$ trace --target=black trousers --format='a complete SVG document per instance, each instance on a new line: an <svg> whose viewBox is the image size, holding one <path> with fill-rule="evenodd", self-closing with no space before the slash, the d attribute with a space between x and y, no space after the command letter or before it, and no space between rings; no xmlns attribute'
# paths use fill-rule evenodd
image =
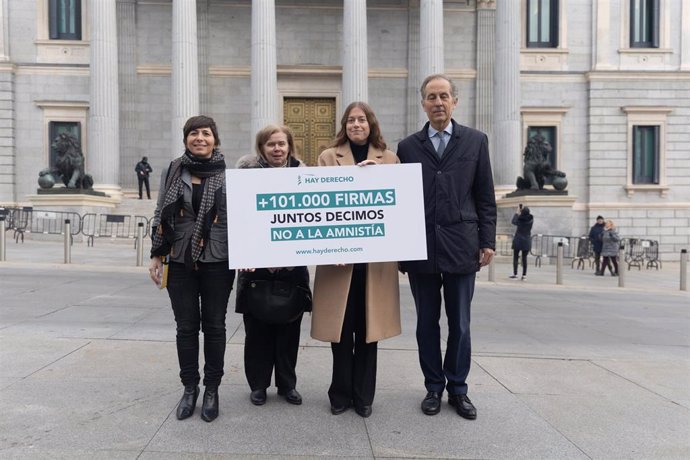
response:
<svg viewBox="0 0 690 460"><path fill-rule="evenodd" d="M619 269L618 268L618 261L616 256L604 256L602 265L601 269L601 273L604 273L607 268L611 274L618 274ZM610 266L613 265L613 268Z"/></svg>
<svg viewBox="0 0 690 460"><path fill-rule="evenodd" d="M366 305L365 301L366 281L366 264L356 264L353 273L346 308L340 342L331 344L333 363L332 381L328 393L331 404L335 406L348 406L352 404L359 406L372 405L374 398L376 382L377 360L377 342L366 343Z"/></svg>
<svg viewBox="0 0 690 460"><path fill-rule="evenodd" d="M521 252L522 275L526 277L527 271L527 261L528 251L521 251L514 249L513 252L513 274L517 276L518 266L518 261L519 253Z"/></svg>
<svg viewBox="0 0 690 460"><path fill-rule="evenodd" d="M426 390L442 393L445 386L449 394L467 394L466 378L470 371L471 359L470 315L475 283L476 274L424 273L416 273L408 272L409 280L417 311L417 321L416 336L418 345L420 365L425 378ZM442 361L440 328L441 304L441 289L443 293L445 309L449 330L445 355Z"/></svg>
<svg viewBox="0 0 690 460"><path fill-rule="evenodd" d="M285 325L272 325L256 319L247 313L243 317L246 335L244 349L244 358L245 374L251 391L269 388L271 381L271 377L275 367L275 383L279 390L288 390L296 388L296 367L299 344L302 315L296 320Z"/></svg>
<svg viewBox="0 0 690 460"><path fill-rule="evenodd" d="M203 384L207 386L216 386L220 384L224 371L224 357L226 345L226 334L225 321L228 301L236 271L228 269L228 262L206 263L197 263L198 269L187 272L184 264L172 262L169 268L167 289L171 302L177 327L176 341L181 380L183 385L196 385L200 382L199 365L199 330L204 332L204 355L205 359Z"/></svg>
<svg viewBox="0 0 690 460"><path fill-rule="evenodd" d="M141 200L142 196L142 184L145 184L145 186L147 194L147 198L150 199L151 198L150 191L149 178L148 176L144 176L138 175L138 183L139 197Z"/></svg>
<svg viewBox="0 0 690 460"><path fill-rule="evenodd" d="M599 252L594 251L594 263L595 261L596 272L603 272L603 266L601 266L601 254L600 250Z"/></svg>

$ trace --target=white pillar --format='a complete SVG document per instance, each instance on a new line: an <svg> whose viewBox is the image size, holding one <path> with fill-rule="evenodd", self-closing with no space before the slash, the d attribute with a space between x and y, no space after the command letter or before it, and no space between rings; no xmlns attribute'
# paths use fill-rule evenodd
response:
<svg viewBox="0 0 690 460"><path fill-rule="evenodd" d="M267 124L276 123L282 124L282 118L279 112L279 99L277 85L277 70L275 20L275 0L252 0L251 49L251 120L250 145L254 145L255 134Z"/></svg>
<svg viewBox="0 0 690 460"><path fill-rule="evenodd" d="M173 0L172 9L172 101L173 111L171 133L171 158L177 157L185 150L182 138L182 129L187 119L192 116L199 115L199 89L197 35L197 17L196 0Z"/></svg>
<svg viewBox="0 0 690 460"><path fill-rule="evenodd" d="M593 22L594 32L594 45L595 49L594 55L595 59L594 66L594 70L606 70L615 69L612 63L611 52L610 34L611 26L611 9L610 0L599 0L593 4L596 17Z"/></svg>
<svg viewBox="0 0 690 460"><path fill-rule="evenodd" d="M90 104L88 122L88 149L86 153L86 172L93 176L95 189L103 192L118 200L122 197L119 184L120 155L119 142L118 55L117 43L116 0L97 0L90 2L88 11L91 35L90 44Z"/></svg>
<svg viewBox="0 0 690 460"><path fill-rule="evenodd" d="M368 101L368 85L367 22L366 0L344 0L343 27L343 74L342 78L343 96L342 104L344 108L353 101Z"/></svg>
<svg viewBox="0 0 690 460"><path fill-rule="evenodd" d="M444 72L444 41L443 0L420 0L420 47L419 74L421 79L416 86L420 87L424 78L429 75ZM420 104L419 107L419 126L427 122L427 118Z"/></svg>
<svg viewBox="0 0 690 460"><path fill-rule="evenodd" d="M8 0L0 0L0 62L6 62L10 60L9 39L9 21Z"/></svg>
<svg viewBox="0 0 690 460"><path fill-rule="evenodd" d="M681 51L680 49L681 57L680 71L690 71L690 1L684 1L681 5Z"/></svg>
<svg viewBox="0 0 690 460"><path fill-rule="evenodd" d="M476 44L477 66L475 111L475 127L488 135L491 159L494 164L493 135L494 124L493 113L493 88L495 65L495 0L478 0L477 5L477 21Z"/></svg>
<svg viewBox="0 0 690 460"><path fill-rule="evenodd" d="M494 91L494 118L495 122L494 137L494 180L498 193L515 190L516 177L521 173L522 159L521 154L520 115L520 2L516 1L497 2L496 9L496 45Z"/></svg>

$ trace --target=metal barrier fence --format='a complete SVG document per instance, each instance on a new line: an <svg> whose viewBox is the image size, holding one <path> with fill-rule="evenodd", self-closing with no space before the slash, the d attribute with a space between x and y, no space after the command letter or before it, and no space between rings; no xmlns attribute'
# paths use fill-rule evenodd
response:
<svg viewBox="0 0 690 460"><path fill-rule="evenodd" d="M542 258L556 258L558 254L558 243L562 243L563 251L563 258L568 259L574 259L577 255L578 243L580 237L550 235L536 234L532 236L532 244L530 254L536 257L535 266L541 266Z"/></svg>
<svg viewBox="0 0 690 460"><path fill-rule="evenodd" d="M9 208L5 208L6 226L6 230L13 230L13 239L18 243L20 238L23 243L24 241L24 232L29 228L33 211L33 207L13 207Z"/></svg>
<svg viewBox="0 0 690 460"><path fill-rule="evenodd" d="M87 236L87 246L93 246L95 237L126 238L135 239L137 235L137 228L139 223L144 223L144 236L148 235L149 231L149 219L143 216L138 216L111 214L101 214L87 213L82 218L81 230L83 235Z"/></svg>
<svg viewBox="0 0 690 460"><path fill-rule="evenodd" d="M659 242L654 240L635 238L628 238L623 240L623 244L625 249L625 261L629 270L633 267L637 267L640 271L643 265L646 269L653 268L659 269L662 265L659 256Z"/></svg>
<svg viewBox="0 0 690 460"><path fill-rule="evenodd" d="M66 227L65 223L66 219L70 221L69 231L71 238L80 232L81 217L79 214L72 212L46 211L40 210L33 210L32 212L28 231L32 233L61 235L65 233Z"/></svg>

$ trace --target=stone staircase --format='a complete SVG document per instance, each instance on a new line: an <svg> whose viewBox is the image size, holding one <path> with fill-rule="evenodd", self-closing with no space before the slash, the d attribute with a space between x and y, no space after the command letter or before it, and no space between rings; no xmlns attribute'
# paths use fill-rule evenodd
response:
<svg viewBox="0 0 690 460"><path fill-rule="evenodd" d="M152 191L151 199L146 199L144 191L144 198L141 200L138 199L138 192L135 190L123 190L123 197L121 203L109 213L114 214L126 215L143 216L149 219L153 216L156 204L157 196L157 192Z"/></svg>

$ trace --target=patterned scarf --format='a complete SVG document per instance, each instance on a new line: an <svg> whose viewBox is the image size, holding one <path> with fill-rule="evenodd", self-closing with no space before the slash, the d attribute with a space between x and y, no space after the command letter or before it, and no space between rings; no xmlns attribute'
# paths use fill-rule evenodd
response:
<svg viewBox="0 0 690 460"><path fill-rule="evenodd" d="M182 171L187 168L193 176L201 177L202 194L201 201L196 216L192 234L191 242L185 255L185 266L190 270L199 259L212 224L217 216L217 208L222 196L226 167L223 155L215 148L210 159L199 159L186 150L184 155L171 162L166 179L165 193L160 215L160 224L152 236L152 255L164 256L169 254L174 236L174 219L183 205L184 184L182 180Z"/></svg>

